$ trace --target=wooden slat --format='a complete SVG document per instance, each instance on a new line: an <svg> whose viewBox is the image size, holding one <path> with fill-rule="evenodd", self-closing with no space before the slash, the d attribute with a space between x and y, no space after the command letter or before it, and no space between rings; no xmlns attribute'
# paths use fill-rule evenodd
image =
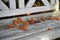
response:
<svg viewBox="0 0 60 40"><path fill-rule="evenodd" d="M55 10L50 8L53 6L42 6L40 7L35 7L29 8L19 9L6 11L1 11L0 13L0 17L12 16L16 15L20 15L25 14L29 12L29 13L42 12L44 11Z"/></svg>
<svg viewBox="0 0 60 40"><path fill-rule="evenodd" d="M9 10L9 8L0 0L0 9L3 11Z"/></svg>
<svg viewBox="0 0 60 40"><path fill-rule="evenodd" d="M43 5L50 6L50 2L49 4L48 0L40 0L45 4Z"/></svg>
<svg viewBox="0 0 60 40"><path fill-rule="evenodd" d="M25 7L24 0L18 0L19 6L19 8L24 8Z"/></svg>
<svg viewBox="0 0 60 40"><path fill-rule="evenodd" d="M55 8L55 12L56 10L58 13L59 9L59 0L56 0Z"/></svg>
<svg viewBox="0 0 60 40"><path fill-rule="evenodd" d="M26 6L27 7L32 7L36 0L29 0Z"/></svg>
<svg viewBox="0 0 60 40"><path fill-rule="evenodd" d="M19 17L25 17L27 15L25 14L21 15L16 15L12 16L0 17L0 20L9 19ZM29 14L32 16L33 15L39 15L48 13L49 15L55 10L49 10L51 11L39 12Z"/></svg>
<svg viewBox="0 0 60 40"><path fill-rule="evenodd" d="M9 5L11 10L16 9L16 4L15 0L9 0Z"/></svg>
<svg viewBox="0 0 60 40"><path fill-rule="evenodd" d="M51 4L51 5L55 5L56 1L57 0L50 0Z"/></svg>

